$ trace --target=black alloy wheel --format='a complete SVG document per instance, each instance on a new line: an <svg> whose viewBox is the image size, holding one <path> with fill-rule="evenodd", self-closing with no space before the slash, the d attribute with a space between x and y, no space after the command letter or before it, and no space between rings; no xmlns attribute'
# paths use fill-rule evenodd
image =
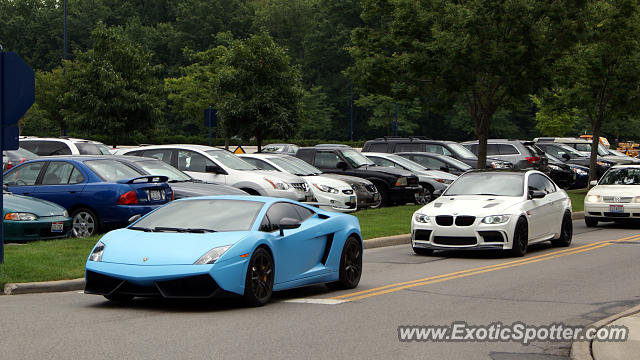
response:
<svg viewBox="0 0 640 360"><path fill-rule="evenodd" d="M528 226L527 221L523 218L519 218L516 225L514 233L513 242L511 253L513 256L520 257L524 256L526 254L528 245Z"/></svg>
<svg viewBox="0 0 640 360"><path fill-rule="evenodd" d="M355 236L350 236L346 241L343 249L340 262L339 277L338 281L326 284L329 288L336 289L354 289L359 283L362 272L362 248L361 243Z"/></svg>
<svg viewBox="0 0 640 360"><path fill-rule="evenodd" d="M563 217L561 228L560 239L551 240L551 245L561 247L566 247L570 246L572 239L573 229L571 216L569 212L566 212Z"/></svg>
<svg viewBox="0 0 640 360"><path fill-rule="evenodd" d="M251 306L262 306L269 302L273 292L274 272L274 265L273 260L269 252L263 248L258 248L253 254L249 262L245 284L244 298L246 303Z"/></svg>

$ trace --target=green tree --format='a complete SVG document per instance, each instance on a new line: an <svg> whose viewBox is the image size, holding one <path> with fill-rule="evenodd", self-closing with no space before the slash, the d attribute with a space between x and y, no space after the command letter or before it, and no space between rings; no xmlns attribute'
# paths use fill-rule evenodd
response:
<svg viewBox="0 0 640 360"><path fill-rule="evenodd" d="M332 126L332 120L336 113L335 108L329 103L329 99L324 89L320 86L316 86L305 92L301 102L301 115L299 136L303 139L325 139Z"/></svg>
<svg viewBox="0 0 640 360"><path fill-rule="evenodd" d="M151 53L144 52L141 47L130 42L122 34L122 28L116 27L108 28L100 23L91 34L94 41L93 48L85 52L76 52L74 61L65 61L66 79L69 87L62 97L62 112L65 121L83 133L99 133L108 136L115 145L133 131L137 130L149 133L162 118L163 99L161 85L154 75L159 69L150 65Z"/></svg>
<svg viewBox="0 0 640 360"><path fill-rule="evenodd" d="M574 45L555 65L555 79L557 86L563 89L561 94L564 102L579 109L581 115L590 122L593 137L591 159L590 176L592 180L597 178L596 166L597 156L597 146L603 122L613 119L623 119L638 115L637 105L640 77L640 41L638 37L640 30L640 3L636 0L590 0L582 13L585 31L581 40Z"/></svg>
<svg viewBox="0 0 640 360"><path fill-rule="evenodd" d="M363 17L368 26L353 30L352 37L354 44L350 51L356 62L348 72L360 85L372 93L387 95L394 94L396 80L399 85L399 95L408 98L424 98L425 94L432 94L437 103L449 108L457 103L463 106L473 121L476 135L479 139L478 164L485 164L486 146L492 116L500 109L515 101L521 101L547 83L547 69L558 46L564 41L564 37L555 32L558 13L564 15L563 7L565 3L559 4L538 0L516 0L512 1L484 0L459 1L435 0L404 1L400 0L363 0ZM428 106L435 108L433 103L427 102Z"/></svg>
<svg viewBox="0 0 640 360"><path fill-rule="evenodd" d="M260 152L263 139L271 137L291 138L298 130L303 92L300 71L298 67L290 65L290 59L285 50L276 44L268 33L261 32L243 40L236 40L231 43L223 59L223 66L220 72L218 89L220 97L219 114L223 117L228 129L245 138L255 137Z"/></svg>
<svg viewBox="0 0 640 360"><path fill-rule="evenodd" d="M546 136L562 136L575 134L575 128L578 123L580 118L578 108L572 108L565 103L562 98L561 89L552 89L542 92L542 95L532 95L531 99L538 109L536 113L536 127Z"/></svg>

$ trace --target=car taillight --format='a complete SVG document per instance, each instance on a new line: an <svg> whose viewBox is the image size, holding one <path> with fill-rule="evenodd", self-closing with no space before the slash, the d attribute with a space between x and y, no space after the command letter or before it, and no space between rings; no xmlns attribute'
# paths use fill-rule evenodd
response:
<svg viewBox="0 0 640 360"><path fill-rule="evenodd" d="M134 190L132 190L120 196L117 203L120 205L124 205L139 204L138 196Z"/></svg>
<svg viewBox="0 0 640 360"><path fill-rule="evenodd" d="M540 161L540 157L536 156L532 157L526 157L526 159L530 164L535 163Z"/></svg>
<svg viewBox="0 0 640 360"><path fill-rule="evenodd" d="M14 165L10 162L8 162L5 170L11 169L13 166Z"/></svg>
<svg viewBox="0 0 640 360"><path fill-rule="evenodd" d="M171 194L171 195L170 197L172 202L174 199L174 193L172 189L169 189L169 190Z"/></svg>

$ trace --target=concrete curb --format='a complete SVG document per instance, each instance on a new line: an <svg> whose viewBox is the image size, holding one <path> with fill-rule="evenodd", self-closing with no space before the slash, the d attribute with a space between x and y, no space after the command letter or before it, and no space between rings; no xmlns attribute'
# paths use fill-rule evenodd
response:
<svg viewBox="0 0 640 360"><path fill-rule="evenodd" d="M60 292L82 290L84 289L85 283L84 277L79 279L41 282L19 283L9 283L5 284L4 291L4 295L10 295L34 293L55 292Z"/></svg>
<svg viewBox="0 0 640 360"><path fill-rule="evenodd" d="M573 212L572 215L572 220L580 220L584 219L584 211L579 211L581 212Z"/></svg>
<svg viewBox="0 0 640 360"><path fill-rule="evenodd" d="M592 353L592 341L583 341L581 342L573 342L571 347L570 356L570 360L594 360ZM636 313L640 312L640 305L639 305L632 308L622 312L601 320L588 326L591 327L600 328L610 324L615 321L621 318L632 315Z"/></svg>
<svg viewBox="0 0 640 360"><path fill-rule="evenodd" d="M391 246L408 244L411 243L411 234L402 234L400 235L396 235L392 236L375 238L366 240L364 240L364 248L367 249Z"/></svg>

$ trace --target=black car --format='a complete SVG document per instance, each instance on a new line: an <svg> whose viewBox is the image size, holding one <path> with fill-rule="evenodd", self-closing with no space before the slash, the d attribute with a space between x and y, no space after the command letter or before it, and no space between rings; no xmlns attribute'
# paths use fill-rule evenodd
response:
<svg viewBox="0 0 640 360"><path fill-rule="evenodd" d="M536 142L536 145L545 152L569 164L581 165L588 167L590 166L590 157L565 144L553 142ZM599 178L612 166L616 164L615 162L603 159L598 156L597 167L597 177Z"/></svg>
<svg viewBox="0 0 640 360"><path fill-rule="evenodd" d="M157 159L145 157L131 156L114 156L113 159L124 163L144 175L160 175L168 177L168 182L174 194L174 199L178 199L187 197L202 196L225 195L249 195L246 192L237 188L222 184L201 181L193 178L187 174L162 161Z"/></svg>
<svg viewBox="0 0 640 360"><path fill-rule="evenodd" d="M419 184L418 177L405 170L389 167L378 166L359 152L347 145L318 145L314 147L305 147L298 150L295 156L301 159L325 172L358 177L366 179L372 182L379 192L382 204L386 206L396 203L402 204L415 201L416 197L423 189Z"/></svg>
<svg viewBox="0 0 640 360"><path fill-rule="evenodd" d="M556 158L552 156L547 156L548 163L546 168L544 171L557 185L564 189L569 189L574 185L576 178L576 172L568 165Z"/></svg>
<svg viewBox="0 0 640 360"><path fill-rule="evenodd" d="M449 156L432 153L422 152L403 152L395 154L420 164L428 169L444 171L458 176L474 168L467 164Z"/></svg>
<svg viewBox="0 0 640 360"><path fill-rule="evenodd" d="M425 139L421 137L411 137L407 138L397 137L385 137L367 141L364 145L362 151L365 152L383 152L388 153L411 152L427 152L450 156L471 166L476 169L478 160L477 156L460 144L453 141L435 140ZM492 158L487 158L486 163L486 168L513 168L510 162Z"/></svg>

